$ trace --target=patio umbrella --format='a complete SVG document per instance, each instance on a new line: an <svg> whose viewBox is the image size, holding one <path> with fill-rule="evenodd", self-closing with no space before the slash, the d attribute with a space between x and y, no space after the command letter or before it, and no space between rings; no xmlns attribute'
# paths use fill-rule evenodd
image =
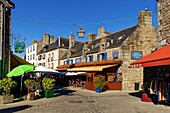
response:
<svg viewBox="0 0 170 113"><path fill-rule="evenodd" d="M19 66L15 68L7 74L7 77L19 76L24 74L25 73L33 71L35 68L35 66L33 65L23 64L25 65L19 65Z"/></svg>
<svg viewBox="0 0 170 113"><path fill-rule="evenodd" d="M20 92L22 96L22 83L23 79L22 81L24 73L30 72L34 70L35 68L35 66L33 65L25 64L23 65L19 65L19 66L15 68L7 74L8 77L12 77L21 76L21 81Z"/></svg>

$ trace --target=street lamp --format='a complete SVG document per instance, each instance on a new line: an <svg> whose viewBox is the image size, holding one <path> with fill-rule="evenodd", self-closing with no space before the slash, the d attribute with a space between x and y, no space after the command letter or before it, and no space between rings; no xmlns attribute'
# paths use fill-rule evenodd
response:
<svg viewBox="0 0 170 113"><path fill-rule="evenodd" d="M80 28L77 33L79 37L80 38L84 38L85 32L82 28Z"/></svg>

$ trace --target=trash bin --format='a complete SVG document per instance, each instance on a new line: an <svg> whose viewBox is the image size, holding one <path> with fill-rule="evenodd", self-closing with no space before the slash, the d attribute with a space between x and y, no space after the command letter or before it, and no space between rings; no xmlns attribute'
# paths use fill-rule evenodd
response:
<svg viewBox="0 0 170 113"><path fill-rule="evenodd" d="M134 89L137 90L139 90L139 82L136 82L134 83L135 85Z"/></svg>

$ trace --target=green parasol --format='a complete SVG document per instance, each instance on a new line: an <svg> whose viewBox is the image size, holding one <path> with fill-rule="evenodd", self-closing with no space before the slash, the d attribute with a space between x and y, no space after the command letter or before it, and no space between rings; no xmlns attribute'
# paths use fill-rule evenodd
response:
<svg viewBox="0 0 170 113"><path fill-rule="evenodd" d="M19 65L19 66L15 68L7 74L7 77L19 76L24 74L25 73L32 71L36 68L35 67L34 65L23 64L25 65Z"/></svg>

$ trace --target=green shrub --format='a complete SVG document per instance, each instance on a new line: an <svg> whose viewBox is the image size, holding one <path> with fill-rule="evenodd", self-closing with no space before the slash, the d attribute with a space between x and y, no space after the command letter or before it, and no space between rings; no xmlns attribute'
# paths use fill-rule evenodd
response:
<svg viewBox="0 0 170 113"><path fill-rule="evenodd" d="M95 88L97 88L101 90L103 89L105 85L105 81L104 76L100 75L94 78Z"/></svg>
<svg viewBox="0 0 170 113"><path fill-rule="evenodd" d="M2 80L0 80L0 88L2 88L4 92L2 93L5 95L9 95L12 88L15 88L17 86L17 82L13 81L12 78L5 78Z"/></svg>
<svg viewBox="0 0 170 113"><path fill-rule="evenodd" d="M53 86L54 87L56 80L52 78L46 77L44 77L42 81L43 88L46 90L52 90Z"/></svg>
<svg viewBox="0 0 170 113"><path fill-rule="evenodd" d="M31 79L28 79L24 81L25 87L28 88L28 84L29 82L33 82L37 84L38 84L35 80Z"/></svg>

